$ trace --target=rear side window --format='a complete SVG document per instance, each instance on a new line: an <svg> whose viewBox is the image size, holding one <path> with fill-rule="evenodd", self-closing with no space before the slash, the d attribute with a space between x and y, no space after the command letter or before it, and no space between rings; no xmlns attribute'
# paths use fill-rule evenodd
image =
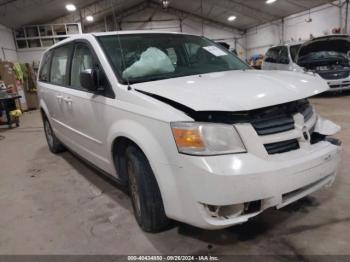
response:
<svg viewBox="0 0 350 262"><path fill-rule="evenodd" d="M51 52L49 52L45 54L42 60L42 63L39 75L39 81L45 82L49 82L49 78L50 68L51 58L52 56Z"/></svg>
<svg viewBox="0 0 350 262"><path fill-rule="evenodd" d="M273 63L277 63L277 61L278 53L277 48L271 48L271 50L270 48L266 54L265 58L265 62Z"/></svg>
<svg viewBox="0 0 350 262"><path fill-rule="evenodd" d="M68 72L67 68L70 54L71 50L71 46L63 46L55 49L53 55L52 59L50 77L50 81L52 84L63 85L63 86L67 84L68 76Z"/></svg>
<svg viewBox="0 0 350 262"><path fill-rule="evenodd" d="M279 48L279 50L278 63L283 64L289 64L290 60L289 62L288 49L286 46L283 46Z"/></svg>
<svg viewBox="0 0 350 262"><path fill-rule="evenodd" d="M267 53L266 52L265 62L283 64L289 64L288 50L287 47L283 46L279 46L281 47L276 47L269 49Z"/></svg>

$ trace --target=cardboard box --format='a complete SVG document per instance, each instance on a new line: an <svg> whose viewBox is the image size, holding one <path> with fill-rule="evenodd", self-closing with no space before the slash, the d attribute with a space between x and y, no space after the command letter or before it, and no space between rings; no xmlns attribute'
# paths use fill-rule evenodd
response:
<svg viewBox="0 0 350 262"><path fill-rule="evenodd" d="M29 92L25 90L25 97L28 111L29 110L33 110L38 108L38 100L37 93L35 92Z"/></svg>
<svg viewBox="0 0 350 262"><path fill-rule="evenodd" d="M4 81L0 80L0 91L6 91L7 89L6 85Z"/></svg>
<svg viewBox="0 0 350 262"><path fill-rule="evenodd" d="M7 123L7 119L6 112L5 111L0 109L0 123Z"/></svg>
<svg viewBox="0 0 350 262"><path fill-rule="evenodd" d="M16 82L16 77L15 72L13 68L13 64L12 62L4 61L0 61L0 80L4 81L9 93L17 93Z"/></svg>
<svg viewBox="0 0 350 262"><path fill-rule="evenodd" d="M19 100L20 105L20 109L23 111L27 111L29 109L27 103L25 93L22 85L21 84L17 84L17 88L18 94L19 95L22 97Z"/></svg>

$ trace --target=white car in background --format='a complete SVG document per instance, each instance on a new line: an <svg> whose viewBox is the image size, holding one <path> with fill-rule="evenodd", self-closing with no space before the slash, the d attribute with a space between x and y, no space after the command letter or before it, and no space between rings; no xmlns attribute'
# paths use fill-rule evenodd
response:
<svg viewBox="0 0 350 262"><path fill-rule="evenodd" d="M317 74L327 82L330 88L327 92L341 91L350 90L350 37L347 35L330 35L321 37L315 38L302 44L285 45L281 45L270 48L267 52L262 65L262 70L280 70L302 72L306 72L312 74Z"/></svg>
<svg viewBox="0 0 350 262"><path fill-rule="evenodd" d="M79 35L65 40L48 49L43 56L39 70L38 87L44 128L49 148L55 154L67 148L120 183L129 187L136 220L144 231L156 232L167 227L171 218L205 229L219 229L242 223L271 207L281 208L333 182L339 165L341 149L339 141L329 137L339 131L339 127L318 115L306 98L328 90L327 84L318 78L304 73L299 73L253 70L236 56L219 45L203 37L185 34L148 31L124 31Z"/></svg>
<svg viewBox="0 0 350 262"><path fill-rule="evenodd" d="M296 63L296 57L300 48L303 43L296 43L292 44L288 44L275 46L268 49L262 64L262 70L275 70L294 71L301 72L303 71L302 67L298 66Z"/></svg>

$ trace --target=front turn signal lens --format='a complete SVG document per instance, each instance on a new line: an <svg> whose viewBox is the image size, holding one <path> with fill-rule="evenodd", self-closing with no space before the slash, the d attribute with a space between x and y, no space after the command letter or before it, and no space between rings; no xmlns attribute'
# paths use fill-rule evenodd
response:
<svg viewBox="0 0 350 262"><path fill-rule="evenodd" d="M204 149L205 147L203 140L202 140L199 132L198 129L187 129L181 128L183 129L178 128L174 128L172 129L174 137L176 143L179 148L185 148L200 149Z"/></svg>
<svg viewBox="0 0 350 262"><path fill-rule="evenodd" d="M243 153L247 151L237 131L233 125L209 123L193 122L172 122L171 125L172 132L179 152L185 154L206 156L228 154Z"/></svg>

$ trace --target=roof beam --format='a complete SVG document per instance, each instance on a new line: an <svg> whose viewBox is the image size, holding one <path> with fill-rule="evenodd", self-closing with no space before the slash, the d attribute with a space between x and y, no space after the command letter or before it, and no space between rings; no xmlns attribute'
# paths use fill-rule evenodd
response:
<svg viewBox="0 0 350 262"><path fill-rule="evenodd" d="M7 0L0 2L0 8L7 8L23 10L23 9L32 8L34 3L34 6L39 6L43 4L47 4L53 1L55 0L52 0L13 0Z"/></svg>
<svg viewBox="0 0 350 262"><path fill-rule="evenodd" d="M142 11L143 10L149 6L148 2L147 1L143 1L130 7L118 10L118 6L115 6L111 1L105 0L101 1L97 1L92 4L93 5L88 5L80 8L84 16L90 15L95 16L97 16L97 19L93 22L95 23L103 19L104 15L105 16L113 15L113 8L117 11L115 14L117 20L119 20L136 12ZM70 22L72 21L72 17L68 15L68 16L57 18L53 20L62 20L66 20ZM76 16L75 15L74 19L76 22L80 20L80 18ZM88 24L92 24L94 23L90 23Z"/></svg>
<svg viewBox="0 0 350 262"><path fill-rule="evenodd" d="M115 23L115 28L119 28L118 31L120 28L120 24L122 21L122 19L129 16L142 11L149 7L149 4L146 0L142 2L134 5L128 8L122 9L119 10L114 13L111 9L112 8L108 8L107 12L105 12L102 17L102 15L99 16L99 19L95 19L94 23L89 23L87 26L93 25L100 21L105 19L105 17L111 17L114 19L110 19Z"/></svg>
<svg viewBox="0 0 350 262"><path fill-rule="evenodd" d="M270 17L266 20L277 19L283 18L280 16L278 16L269 12L263 11L260 10L262 9L255 8L243 3L244 2L239 2L236 0L227 0L227 1L232 3L242 8L242 10L246 10L246 11L250 12L251 15Z"/></svg>
<svg viewBox="0 0 350 262"><path fill-rule="evenodd" d="M172 7L167 7L165 10L174 14L175 15L176 15L182 20L187 16L191 16L197 19L208 22L209 23L218 25L218 26L227 28L232 30L236 30L241 33L243 33L243 31L242 30L237 28L215 20L190 12L179 9ZM157 2L153 0L150 1L150 6L156 8L164 10L160 4L160 3Z"/></svg>
<svg viewBox="0 0 350 262"><path fill-rule="evenodd" d="M306 6L293 0L286 0L286 2L298 7L304 9L302 10L306 9L308 9L310 8Z"/></svg>
<svg viewBox="0 0 350 262"><path fill-rule="evenodd" d="M228 1L225 1L224 4L216 3L215 2L215 6L225 9L225 11L221 12L214 17L215 18L213 19L218 18L230 12L233 12L237 14L241 14L242 15L261 22L265 22L264 23L270 19L268 18L261 18L261 13L260 11L260 15L256 15L255 13L250 10L245 9L247 8L243 8L240 6L238 6L238 9L236 4L232 5L232 3Z"/></svg>
<svg viewBox="0 0 350 262"><path fill-rule="evenodd" d="M116 12L116 17L118 21L119 21L126 17L134 14L144 10L145 9L149 7L149 5L148 1L144 1L142 2L134 5L128 8L120 10Z"/></svg>
<svg viewBox="0 0 350 262"><path fill-rule="evenodd" d="M5 1L1 3L0 4L0 8L2 6L6 6L6 5L16 1L18 0L8 0L6 1Z"/></svg>
<svg viewBox="0 0 350 262"><path fill-rule="evenodd" d="M183 10L172 7L168 7L164 10L159 1L153 0L145 0L128 8L118 10L115 15L116 17L116 21L119 22L124 18L138 12L142 11L148 7L152 7L158 10L169 12L179 17L180 20L183 20L190 16L203 21L206 23L209 23L232 30L235 30L243 34L244 32L240 29L235 27L207 17ZM96 1L89 5L79 7L79 8L84 16L91 15L95 16L95 20L93 23L89 23L89 25L93 25L101 20L106 16L113 15L112 8L112 1L108 0L103 0L101 1ZM80 21L80 17L73 14L68 15L63 17L59 17L52 20L54 21L65 22ZM115 6L116 11L117 10L118 6Z"/></svg>

